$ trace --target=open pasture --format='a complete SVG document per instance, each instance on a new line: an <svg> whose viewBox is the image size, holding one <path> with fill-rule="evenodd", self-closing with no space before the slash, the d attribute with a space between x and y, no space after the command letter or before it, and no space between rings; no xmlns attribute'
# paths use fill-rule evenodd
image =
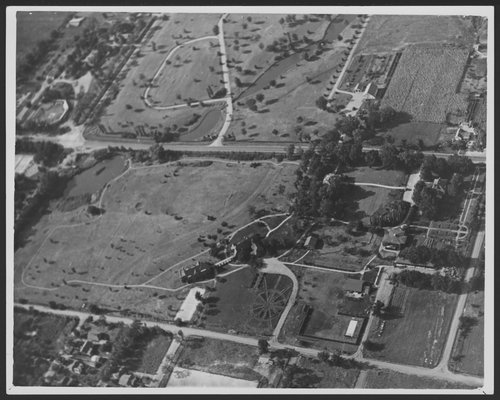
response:
<svg viewBox="0 0 500 400"><path fill-rule="evenodd" d="M356 50L356 53L374 53L390 51L403 48L407 45L420 43L463 44L468 45L472 43L474 39L474 34L471 20L460 16L416 15L372 15L369 21L365 32Z"/></svg>
<svg viewBox="0 0 500 400"><path fill-rule="evenodd" d="M389 106L408 115L413 121L422 121L440 123L445 122L449 113L455 114L467 111L456 109L462 102L457 102L455 98L461 96L455 92L462 78L468 57L468 50L460 47L424 44L411 46L405 49L403 53L382 101L382 106Z"/></svg>
<svg viewBox="0 0 500 400"><path fill-rule="evenodd" d="M203 100L209 99L208 91L210 87L214 94L223 87L222 72L220 64L220 59L217 54L220 48L217 39L213 38L187 44L168 53L168 57L157 72L148 93L148 100L155 106L168 106L180 104L184 104L186 99Z"/></svg>
<svg viewBox="0 0 500 400"><path fill-rule="evenodd" d="M218 235L217 229L223 220L236 227L250 222L251 217L247 210L249 205L266 206L268 202L286 205L288 201L284 194L271 199L270 192L277 193L277 187L283 183L282 171L286 177L288 166L263 166L251 169L247 164L215 163L210 164L184 163L131 169L109 185L102 199L102 206L106 212L99 218L87 216L81 207L70 212L55 211L41 219L27 245L15 253L17 295L46 303L59 295L78 306L86 299L91 302L97 299L108 307L163 314L164 318L168 312L165 305L177 306L185 294L183 290L172 292L165 289L176 289L182 286L178 273L180 267L191 264L191 259L207 251L204 242L198 240L201 235ZM182 294L180 299L170 296ZM207 216L216 217L212 222Z"/></svg>
<svg viewBox="0 0 500 400"><path fill-rule="evenodd" d="M366 372L367 376L363 388L368 389L471 389L467 386L445 380L423 377L416 375L408 375L390 370L380 369L371 369Z"/></svg>
<svg viewBox="0 0 500 400"><path fill-rule="evenodd" d="M390 304L392 312L385 320L375 317L370 330L369 340L377 345L374 349L370 350L365 347L364 353L366 357L379 359L384 361L422 366L430 368L434 367L440 360L442 350L447 337L449 327L457 299L457 295L437 291L419 290L401 285L394 288ZM381 322L385 321L383 328Z"/></svg>

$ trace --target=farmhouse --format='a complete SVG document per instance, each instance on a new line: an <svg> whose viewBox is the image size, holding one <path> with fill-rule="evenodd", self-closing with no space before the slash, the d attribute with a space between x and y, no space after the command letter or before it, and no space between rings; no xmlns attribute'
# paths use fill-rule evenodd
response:
<svg viewBox="0 0 500 400"><path fill-rule="evenodd" d="M399 227L392 228L387 230L384 235L381 246L384 250L388 251L397 252L401 250L403 246L407 243L408 237L407 237L404 229L398 226Z"/></svg>
<svg viewBox="0 0 500 400"><path fill-rule="evenodd" d="M216 274L216 269L214 265L210 263L206 262L198 262L194 266L182 269L181 274L181 282L191 283L203 280L206 280L214 278Z"/></svg>

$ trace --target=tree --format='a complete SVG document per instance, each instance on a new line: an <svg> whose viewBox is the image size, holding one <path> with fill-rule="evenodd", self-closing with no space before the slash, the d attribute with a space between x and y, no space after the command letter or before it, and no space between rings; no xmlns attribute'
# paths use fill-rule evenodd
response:
<svg viewBox="0 0 500 400"><path fill-rule="evenodd" d="M324 110L326 110L328 103L327 99L325 97L321 96L316 100L316 105L319 109Z"/></svg>
<svg viewBox="0 0 500 400"><path fill-rule="evenodd" d="M381 314L381 312L384 307L385 306L383 302L379 300L378 300L373 304L372 311L373 315L378 316L382 315Z"/></svg>
<svg viewBox="0 0 500 400"><path fill-rule="evenodd" d="M420 201L416 204L422 213L424 217L430 219L434 219L437 217L439 204L438 201L438 194L437 190L431 188L426 186L422 190L420 194Z"/></svg>
<svg viewBox="0 0 500 400"><path fill-rule="evenodd" d="M259 339L258 342L259 352L260 354L264 354L268 352L269 348L269 344L267 340L263 339Z"/></svg>
<svg viewBox="0 0 500 400"><path fill-rule="evenodd" d="M387 106L380 109L380 124L384 124L393 120L397 113L396 112L392 107L388 106Z"/></svg>
<svg viewBox="0 0 500 400"><path fill-rule="evenodd" d="M286 151L287 156L288 160L293 160L294 158L295 148L294 144L291 144L287 146Z"/></svg>
<svg viewBox="0 0 500 400"><path fill-rule="evenodd" d="M382 166L385 168L394 168L396 165L398 161L398 156L399 152L397 148L393 144L387 143L381 147L380 152L380 158L382 162Z"/></svg>
<svg viewBox="0 0 500 400"><path fill-rule="evenodd" d="M219 29L218 25L214 25L213 30L213 32L215 36L219 35Z"/></svg>
<svg viewBox="0 0 500 400"><path fill-rule="evenodd" d="M262 102L264 99L264 94L260 93L259 92L256 96L256 100L260 102Z"/></svg>
<svg viewBox="0 0 500 400"><path fill-rule="evenodd" d="M204 300L202 295L201 292L196 292L195 295L195 299L198 301L203 302L203 300Z"/></svg>
<svg viewBox="0 0 500 400"><path fill-rule="evenodd" d="M326 363L329 359L330 358L330 354L329 352L325 350L318 353L318 359L321 361Z"/></svg>
<svg viewBox="0 0 500 400"><path fill-rule="evenodd" d="M464 176L458 173L454 173L449 183L447 190L448 190L448 194L453 197L458 196L463 190Z"/></svg>
<svg viewBox="0 0 500 400"><path fill-rule="evenodd" d="M366 162L368 166L372 167L377 166L381 164L381 160L379 154L379 152L375 150L371 150L365 153L365 162Z"/></svg>

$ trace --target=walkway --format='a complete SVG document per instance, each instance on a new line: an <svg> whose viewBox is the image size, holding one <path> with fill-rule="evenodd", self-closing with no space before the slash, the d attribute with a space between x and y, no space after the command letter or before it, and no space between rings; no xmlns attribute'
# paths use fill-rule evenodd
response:
<svg viewBox="0 0 500 400"><path fill-rule="evenodd" d="M224 38L223 24L224 20L229 14L223 14L218 23L219 32L218 37L220 46L221 62L223 73L223 77L224 83L226 90L226 114L224 123L217 137L214 142L208 146L223 146L223 139L226 133L229 128L232 118L233 112L232 97L230 81L229 76L229 69L227 65L227 60L225 43Z"/></svg>
<svg viewBox="0 0 500 400"><path fill-rule="evenodd" d="M393 186L385 185L374 183L365 183L355 182L354 185L357 186L367 186L383 188L389 189L400 190L406 190L409 189L405 186Z"/></svg>

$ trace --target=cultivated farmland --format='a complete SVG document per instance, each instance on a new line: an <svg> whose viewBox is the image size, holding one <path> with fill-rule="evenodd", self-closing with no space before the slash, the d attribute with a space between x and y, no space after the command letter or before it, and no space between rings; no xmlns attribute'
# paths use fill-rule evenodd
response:
<svg viewBox="0 0 500 400"><path fill-rule="evenodd" d="M460 112L456 107L455 97L457 88L461 80L468 57L468 49L450 46L415 45L404 50L388 89L382 101L382 106L390 106L399 111L406 113L415 121L423 121L440 123L446 121L448 114Z"/></svg>
<svg viewBox="0 0 500 400"><path fill-rule="evenodd" d="M366 372L367 376L363 388L384 389L395 389L399 388L404 389L471 389L468 386L450 382L445 380L441 380L413 375L409 375L389 370L374 369Z"/></svg>
<svg viewBox="0 0 500 400"><path fill-rule="evenodd" d="M382 324L383 320L377 317L373 321L369 337L370 342L377 343L376 349L368 350L365 345L364 355L368 357L396 363L417 365L432 368L439 362L441 354L448 332L449 326L457 299L457 295L436 291L420 290L400 285L394 288L391 304L394 314Z"/></svg>

